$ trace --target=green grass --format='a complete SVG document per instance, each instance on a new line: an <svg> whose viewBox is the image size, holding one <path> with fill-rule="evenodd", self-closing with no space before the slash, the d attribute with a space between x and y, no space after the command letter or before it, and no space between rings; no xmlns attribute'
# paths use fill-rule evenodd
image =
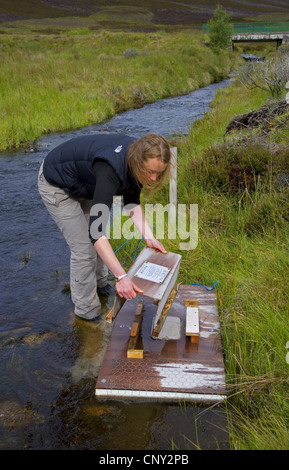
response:
<svg viewBox="0 0 289 470"><path fill-rule="evenodd" d="M1 62L0 77L1 114L0 129L0 149L15 148L46 133L84 127L90 124L102 122L118 112L154 101L159 98L179 94L183 94L225 77L234 64L233 55L228 51L219 57L203 44L201 34L182 32L169 34L164 32L156 33L121 33L105 31L94 33L84 28L61 33L53 38L46 34L36 35L32 33L4 34L0 35L0 58Z"/></svg>
<svg viewBox="0 0 289 470"><path fill-rule="evenodd" d="M179 169L178 202L195 203L199 204L199 242L197 248L191 252L182 252L183 256L180 273L182 283L200 283L210 286L218 280L217 293L219 311L222 324L222 337L229 399L228 406L232 414L231 443L233 449L287 449L289 442L288 428L289 420L289 410L287 397L289 378L289 366L285 359L287 351L286 344L289 339L289 302L288 279L289 262L288 227L289 216L288 185L276 186L278 172L287 171L288 152L288 126L284 125L281 139L279 129L272 126L270 135L262 141L262 153L259 148L254 161L252 148L259 143L255 131L224 137L224 129L234 115L249 111L264 104L266 97L263 92L255 90L248 91L235 82L230 88L219 91L211 111L195 125L188 138L179 144ZM264 165L263 157L275 143L275 152L271 152L271 160L263 168L258 185L252 190L245 185L233 193L226 182L218 185L213 174L221 163L221 156L217 164L211 157L215 148L221 145L223 159L227 148L231 148L232 142L235 147L235 161L241 162L249 156L256 172L260 165ZM287 157L283 162L282 149L287 152ZM169 248L174 252L178 245L172 244Z"/></svg>

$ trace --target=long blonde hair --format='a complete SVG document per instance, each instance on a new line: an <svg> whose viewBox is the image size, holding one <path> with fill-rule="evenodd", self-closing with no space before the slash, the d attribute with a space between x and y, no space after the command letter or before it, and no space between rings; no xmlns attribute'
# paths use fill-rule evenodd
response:
<svg viewBox="0 0 289 470"><path fill-rule="evenodd" d="M163 136L153 133L149 133L135 141L129 146L127 154L127 163L134 177L138 183L143 184L145 188L156 190L162 185L167 178L170 170L171 152L169 144ZM158 175L156 181L146 181L144 185L144 168L143 163L147 161L151 158L157 158L166 165L165 171Z"/></svg>

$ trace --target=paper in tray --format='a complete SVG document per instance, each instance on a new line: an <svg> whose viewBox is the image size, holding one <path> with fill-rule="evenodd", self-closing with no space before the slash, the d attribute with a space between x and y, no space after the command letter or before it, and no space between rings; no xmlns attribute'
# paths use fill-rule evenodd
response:
<svg viewBox="0 0 289 470"><path fill-rule="evenodd" d="M143 264L135 274L135 278L136 277L153 282L158 283L162 283L166 277L170 270L170 269L164 266L149 262L144 262Z"/></svg>

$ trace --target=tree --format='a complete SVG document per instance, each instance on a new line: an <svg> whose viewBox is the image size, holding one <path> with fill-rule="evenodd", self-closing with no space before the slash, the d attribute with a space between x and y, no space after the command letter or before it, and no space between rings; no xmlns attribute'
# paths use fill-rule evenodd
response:
<svg viewBox="0 0 289 470"><path fill-rule="evenodd" d="M210 40L210 43L213 49L217 51L221 49L229 46L231 41L231 36L233 33L233 26L230 22L230 15L219 5L216 9L213 17L208 23L208 32Z"/></svg>

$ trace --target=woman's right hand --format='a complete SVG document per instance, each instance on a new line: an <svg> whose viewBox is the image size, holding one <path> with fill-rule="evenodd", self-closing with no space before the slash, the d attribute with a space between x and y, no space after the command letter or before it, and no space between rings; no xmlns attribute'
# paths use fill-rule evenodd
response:
<svg viewBox="0 0 289 470"><path fill-rule="evenodd" d="M116 290L119 296L126 299L130 299L135 298L137 294L143 294L144 292L138 287L133 282L128 276L127 276L122 279L121 280L116 282Z"/></svg>

